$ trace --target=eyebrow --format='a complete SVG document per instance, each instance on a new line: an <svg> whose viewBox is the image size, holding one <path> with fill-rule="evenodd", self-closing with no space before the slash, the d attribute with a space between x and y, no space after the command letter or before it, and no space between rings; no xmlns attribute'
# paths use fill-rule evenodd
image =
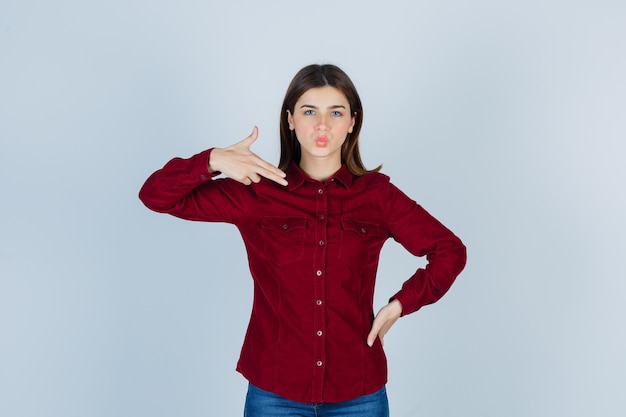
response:
<svg viewBox="0 0 626 417"><path fill-rule="evenodd" d="M342 108L340 109L345 109L347 108L343 105L331 105L333 106L329 106L328 109L335 109ZM304 104L299 108L307 108L318 109L318 107L313 105L308 104Z"/></svg>

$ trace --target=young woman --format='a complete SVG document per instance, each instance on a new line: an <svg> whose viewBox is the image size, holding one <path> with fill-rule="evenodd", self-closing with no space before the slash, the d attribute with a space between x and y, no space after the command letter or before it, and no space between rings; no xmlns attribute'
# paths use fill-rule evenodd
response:
<svg viewBox="0 0 626 417"><path fill-rule="evenodd" d="M365 168L360 157L358 142L363 116L361 102L353 83L341 69L332 65L309 65L297 73L287 90L280 116L281 158L277 168L249 150L259 134L256 127L246 139L229 147L208 149L188 159L175 158L149 177L140 192L140 198L149 209L190 220L232 223L239 229L247 250L250 270L254 283L254 298L251 316L237 368L250 382L244 413L247 417L267 416L341 416L380 417L389 415L386 392L387 369L382 340L397 319L439 299L446 292L465 265L467 251L459 238L393 185L385 175ZM417 270L374 317L373 302L376 273L381 247L390 236L416 256L427 256L428 266ZM222 172L227 178L212 179Z"/></svg>

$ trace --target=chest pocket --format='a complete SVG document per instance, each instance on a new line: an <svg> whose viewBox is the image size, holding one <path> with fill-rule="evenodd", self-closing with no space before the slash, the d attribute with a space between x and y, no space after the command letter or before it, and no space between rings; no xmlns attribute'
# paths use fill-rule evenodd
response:
<svg viewBox="0 0 626 417"><path fill-rule="evenodd" d="M304 255L304 245L307 222L307 218L302 217L290 218L266 217L261 220L260 225L263 241L264 252L266 259L279 265L284 265L298 261L302 259Z"/></svg>
<svg viewBox="0 0 626 417"><path fill-rule="evenodd" d="M379 255L383 244L386 239L380 226L374 223L347 218L341 219L341 231L340 236L339 259L355 268L373 266L378 262Z"/></svg>

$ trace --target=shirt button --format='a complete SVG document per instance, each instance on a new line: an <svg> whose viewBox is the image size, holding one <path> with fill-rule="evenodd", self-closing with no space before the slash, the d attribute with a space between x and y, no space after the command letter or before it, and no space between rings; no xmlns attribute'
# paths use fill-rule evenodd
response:
<svg viewBox="0 0 626 417"><path fill-rule="evenodd" d="M207 177L203 174L201 175L200 176L200 180L204 181L206 178Z"/></svg>
<svg viewBox="0 0 626 417"><path fill-rule="evenodd" d="M324 190L320 188L319 190L318 188L318 194L323 194Z"/></svg>
<svg viewBox="0 0 626 417"><path fill-rule="evenodd" d="M317 276L321 276L322 275L322 271L321 270L317 270L316 273Z"/></svg>
<svg viewBox="0 0 626 417"><path fill-rule="evenodd" d="M322 300L317 300L316 303L318 306L322 305L323 301L322 303Z"/></svg>
<svg viewBox="0 0 626 417"><path fill-rule="evenodd" d="M324 215L320 215L319 218L320 220L324 220L325 218L325 216Z"/></svg>
<svg viewBox="0 0 626 417"><path fill-rule="evenodd" d="M321 330L316 332L317 336L322 336L323 332Z"/></svg>
<svg viewBox="0 0 626 417"><path fill-rule="evenodd" d="M324 241L322 240L320 240L319 243L320 246L323 246L324 245Z"/></svg>
<svg viewBox="0 0 626 417"><path fill-rule="evenodd" d="M321 361L317 361L316 365L319 367L321 367L323 364L323 362Z"/></svg>
<svg viewBox="0 0 626 417"><path fill-rule="evenodd" d="M365 228L361 228L361 232L364 234L367 232Z"/></svg>
<svg viewBox="0 0 626 417"><path fill-rule="evenodd" d="M285 230L288 229L288 224L283 224L282 228Z"/></svg>

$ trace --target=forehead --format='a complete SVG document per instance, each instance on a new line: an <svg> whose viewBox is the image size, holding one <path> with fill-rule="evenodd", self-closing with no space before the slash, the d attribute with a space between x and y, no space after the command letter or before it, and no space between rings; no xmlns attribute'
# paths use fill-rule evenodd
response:
<svg viewBox="0 0 626 417"><path fill-rule="evenodd" d="M311 88L301 95L296 104L307 104L324 106L337 105L344 105L348 108L349 103L346 97L341 90L331 86L324 86L322 87Z"/></svg>

